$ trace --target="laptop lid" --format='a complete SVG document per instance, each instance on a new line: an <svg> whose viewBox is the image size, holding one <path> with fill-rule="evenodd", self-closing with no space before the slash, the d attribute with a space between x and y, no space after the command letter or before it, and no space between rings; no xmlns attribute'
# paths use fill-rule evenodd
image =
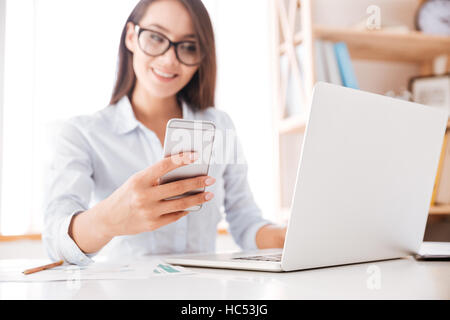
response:
<svg viewBox="0 0 450 320"><path fill-rule="evenodd" d="M324 83L317 83L314 90L310 114L305 133L291 209L291 213L282 260L282 270L294 270L402 257L417 252L422 242L436 173L448 117L447 111L361 91Z"/></svg>

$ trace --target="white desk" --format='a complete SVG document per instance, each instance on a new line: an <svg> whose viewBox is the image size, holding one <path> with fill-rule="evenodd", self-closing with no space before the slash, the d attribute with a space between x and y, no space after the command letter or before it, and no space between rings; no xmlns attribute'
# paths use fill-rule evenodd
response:
<svg viewBox="0 0 450 320"><path fill-rule="evenodd" d="M72 288L63 281L58 282L24 283L0 282L0 300L7 299L450 299L450 262L418 262L411 258L403 259L284 273L274 273L194 268L195 274L187 275L154 277L146 280L96 280L82 281L80 288ZM0 260L0 265L5 262Z"/></svg>

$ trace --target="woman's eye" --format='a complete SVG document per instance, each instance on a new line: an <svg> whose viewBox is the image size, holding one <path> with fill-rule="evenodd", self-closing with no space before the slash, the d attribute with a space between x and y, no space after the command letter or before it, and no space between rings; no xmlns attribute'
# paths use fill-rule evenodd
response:
<svg viewBox="0 0 450 320"><path fill-rule="evenodd" d="M162 42L165 40L162 37L156 34L151 34L150 37L151 40L157 42Z"/></svg>
<svg viewBox="0 0 450 320"><path fill-rule="evenodd" d="M196 53L197 49L197 46L195 44L189 43L185 43L187 44L183 44L181 47L182 50L190 53Z"/></svg>

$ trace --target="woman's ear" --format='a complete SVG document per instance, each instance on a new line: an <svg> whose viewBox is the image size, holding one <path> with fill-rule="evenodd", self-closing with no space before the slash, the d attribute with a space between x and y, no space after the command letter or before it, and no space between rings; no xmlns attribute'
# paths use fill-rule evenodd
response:
<svg viewBox="0 0 450 320"><path fill-rule="evenodd" d="M125 47L126 45L127 49L133 53L134 53L136 47L137 41L136 42L137 36L135 32L135 27L133 23L129 22L128 21L126 28Z"/></svg>

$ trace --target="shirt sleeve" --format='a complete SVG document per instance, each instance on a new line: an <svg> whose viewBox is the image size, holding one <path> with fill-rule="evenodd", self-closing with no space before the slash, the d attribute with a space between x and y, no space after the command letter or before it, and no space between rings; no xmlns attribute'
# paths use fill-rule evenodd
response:
<svg viewBox="0 0 450 320"><path fill-rule="evenodd" d="M235 128L230 118L226 115L228 119L228 127L234 134L227 133L225 143L228 144L227 149L232 150L231 154L228 158L227 163L224 173L224 187L225 191L224 206L227 221L229 225L230 232L236 242L242 249L247 250L257 249L256 240L256 232L263 226L272 223L264 218L263 220L261 211L255 202L247 178L248 166L240 143L235 133Z"/></svg>
<svg viewBox="0 0 450 320"><path fill-rule="evenodd" d="M71 264L86 265L92 263L91 256L84 254L69 235L68 231L73 216L88 209L92 191L94 187L92 162L89 153L89 145L79 129L69 121L63 124L59 134L55 139L53 145L53 155L50 165L46 170L48 171L45 189L44 220L43 242L48 255L53 260L63 260Z"/></svg>

